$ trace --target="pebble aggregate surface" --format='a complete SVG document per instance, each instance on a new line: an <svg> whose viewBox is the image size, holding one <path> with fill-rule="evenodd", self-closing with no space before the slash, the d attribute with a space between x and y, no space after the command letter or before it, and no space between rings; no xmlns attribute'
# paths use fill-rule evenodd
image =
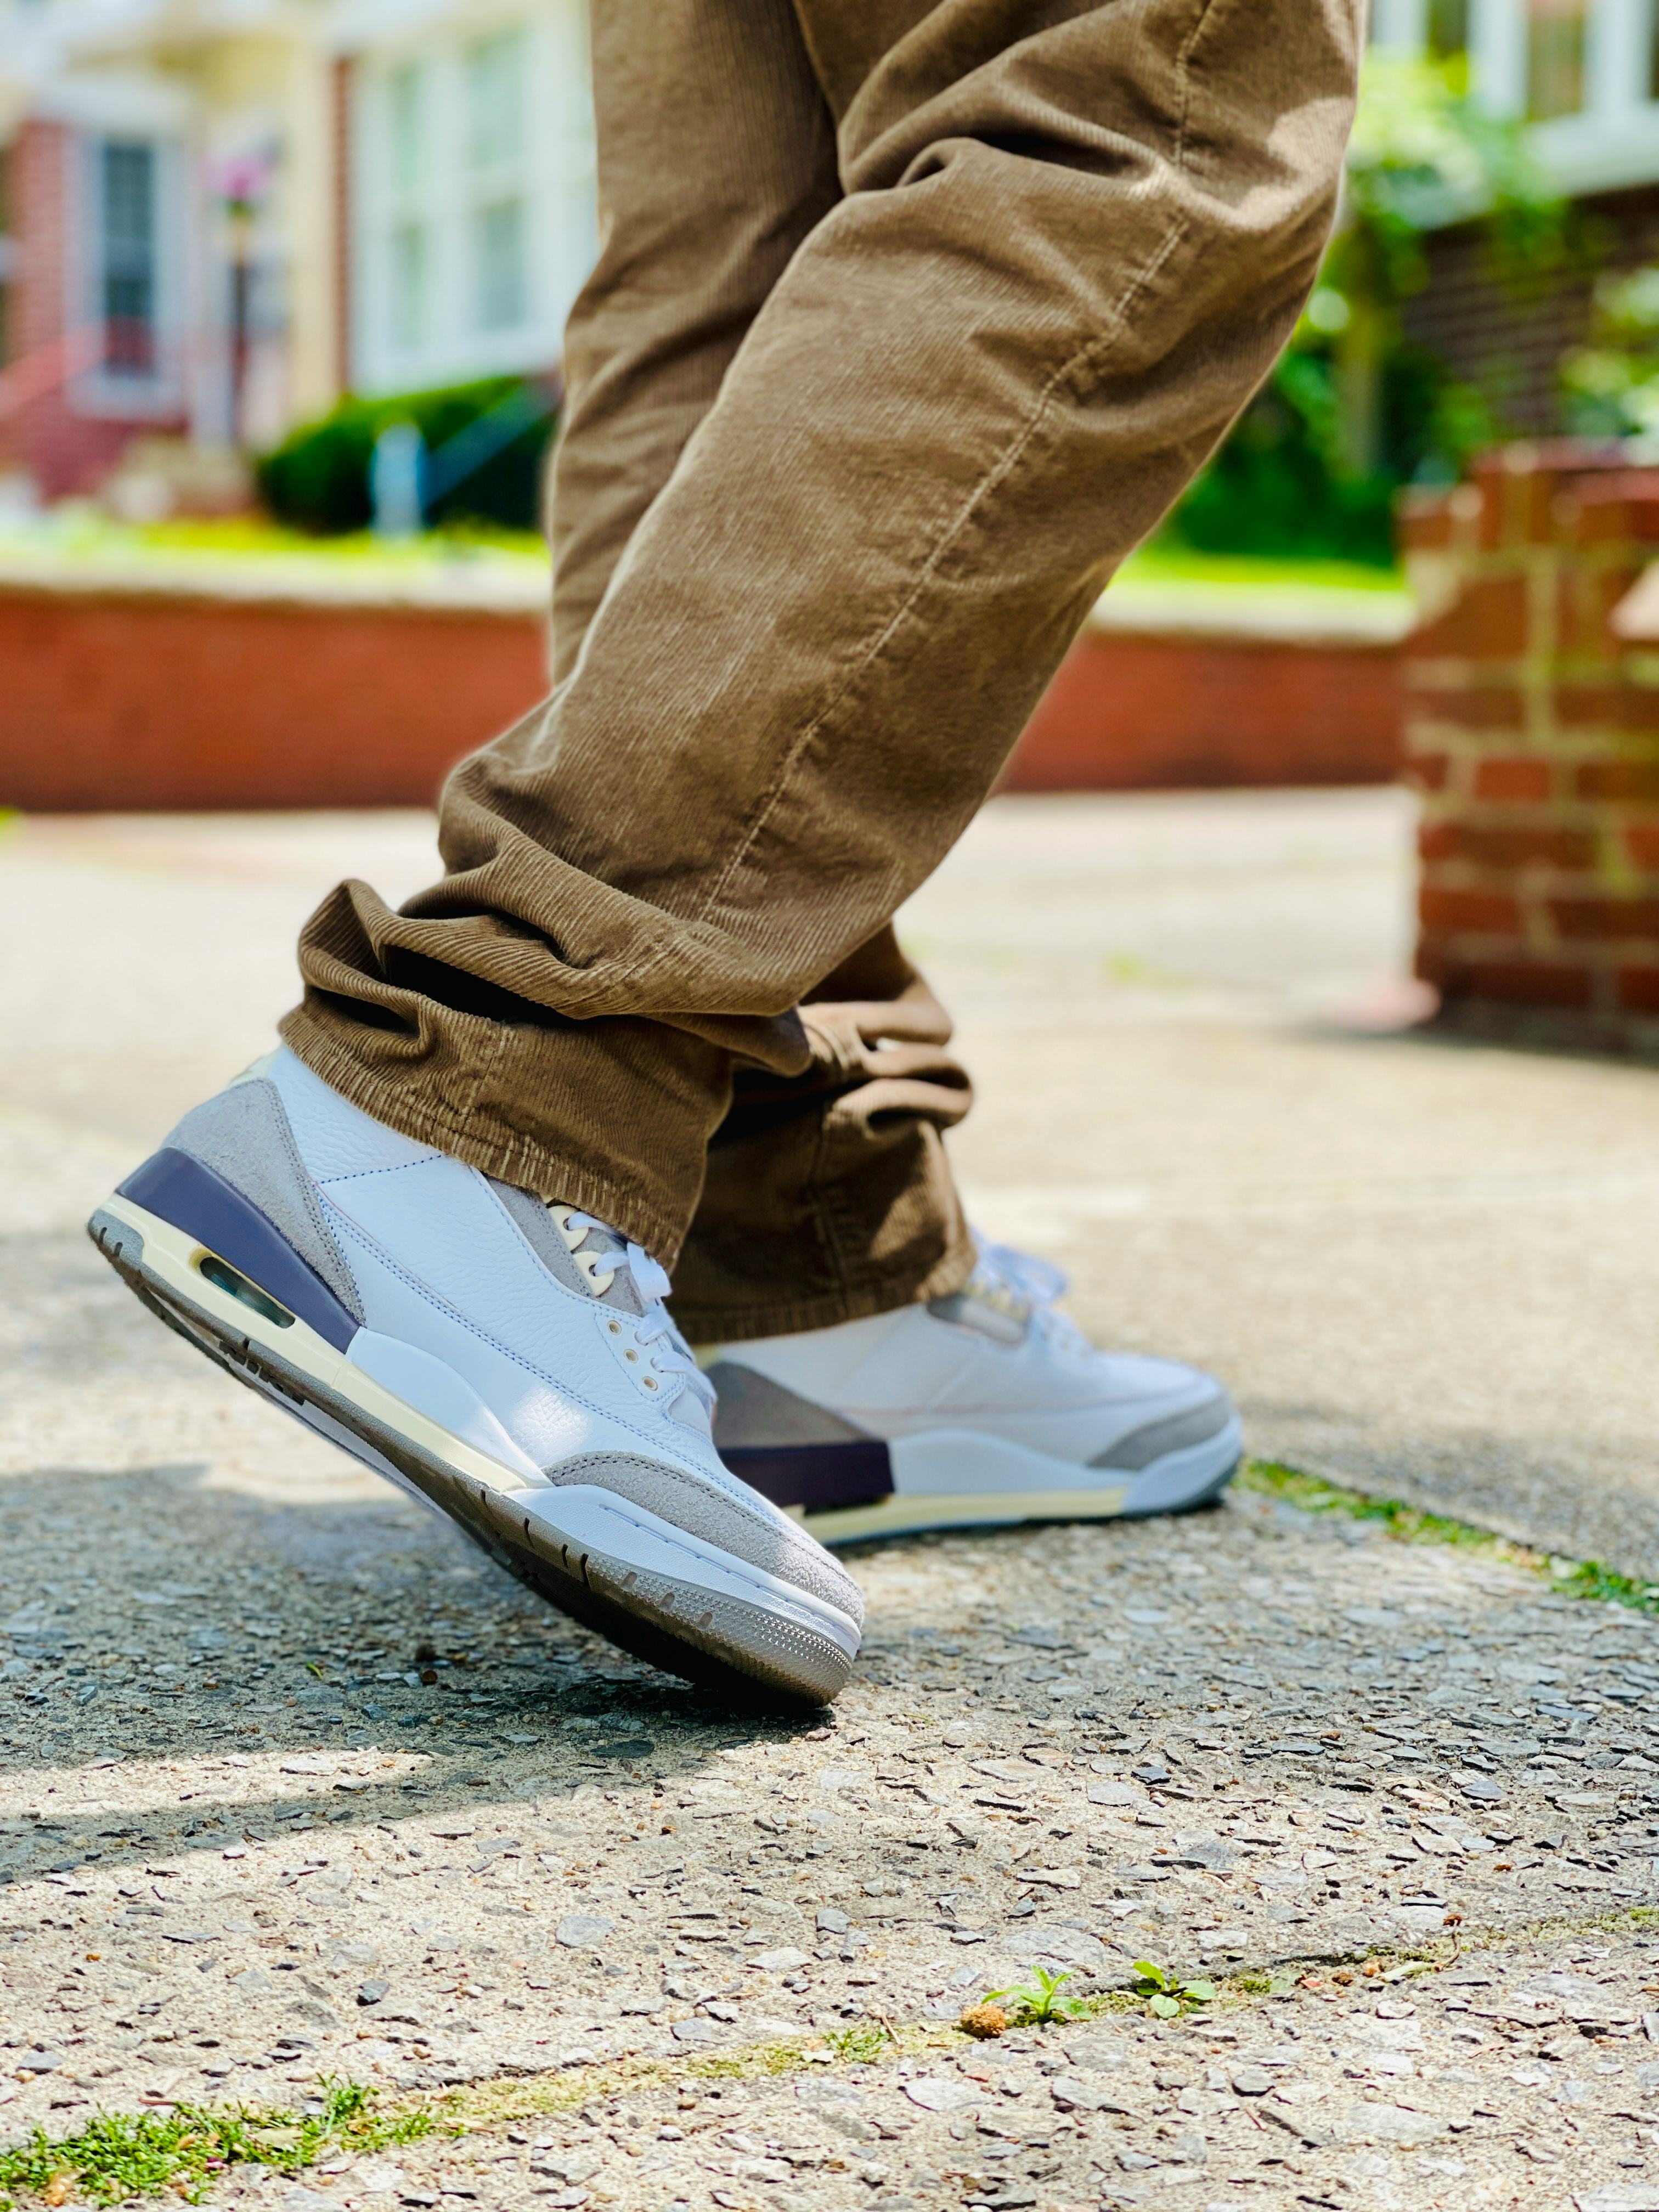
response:
<svg viewBox="0 0 1659 2212"><path fill-rule="evenodd" d="M1645 1934L1659 1851L1659 1628L1629 1609L1555 1595L1536 1575L1471 1547L1401 1544L1362 1523L1248 1492L1188 1522L940 1537L862 1555L872 1626L865 1662L832 1717L737 1718L550 1618L439 1524L395 1498L244 1515L198 1492L189 1582L151 1486L106 1513L103 1544L154 1569L129 1592L104 1583L46 1483L13 1482L3 1540L40 1577L3 1621L9 1771L0 1786L0 2127L68 2135L98 2107L138 2110L181 2100L286 2105L343 2075L390 2094L502 2093L504 2116L295 2182L238 2172L218 2187L222 2201L735 2207L1564 2202L1610 2212L1659 2201L1659 1936ZM1159 2021L1140 2004L976 2044L954 2026L963 2006L1047 1965L1081 1993L1127 1990L1139 1959L1223 1982L1212 2016Z"/></svg>

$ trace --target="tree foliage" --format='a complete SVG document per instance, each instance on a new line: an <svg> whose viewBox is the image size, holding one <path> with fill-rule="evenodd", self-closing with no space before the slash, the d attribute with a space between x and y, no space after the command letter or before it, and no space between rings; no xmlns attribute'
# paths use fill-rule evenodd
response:
<svg viewBox="0 0 1659 2212"><path fill-rule="evenodd" d="M1336 228L1310 302L1285 354L1171 520L1171 534L1200 550L1326 556L1387 563L1393 559L1393 501L1402 483L1453 480L1472 453L1502 433L1488 400L1404 332L1404 307L1429 280L1429 235L1449 224L1477 224L1495 277L1522 295L1556 276L1572 246L1565 204L1530 154L1521 125L1488 112L1470 90L1466 64L1373 52L1366 60Z"/></svg>

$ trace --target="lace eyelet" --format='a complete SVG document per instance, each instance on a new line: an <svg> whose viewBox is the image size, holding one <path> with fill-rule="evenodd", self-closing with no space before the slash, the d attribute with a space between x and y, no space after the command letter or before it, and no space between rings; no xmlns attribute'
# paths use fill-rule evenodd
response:
<svg viewBox="0 0 1659 2212"><path fill-rule="evenodd" d="M624 1358L631 1363L637 1363L639 1357L637 1351L630 1348L626 1350L624 1353Z"/></svg>
<svg viewBox="0 0 1659 2212"><path fill-rule="evenodd" d="M646 1388L655 1391L659 1387L658 1382L653 1378L649 1376L642 1378Z"/></svg>

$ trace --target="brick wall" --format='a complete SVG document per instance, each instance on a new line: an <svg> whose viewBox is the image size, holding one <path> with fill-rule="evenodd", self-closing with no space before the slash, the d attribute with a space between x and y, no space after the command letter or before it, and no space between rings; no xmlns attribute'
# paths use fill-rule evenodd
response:
<svg viewBox="0 0 1659 2212"><path fill-rule="evenodd" d="M425 607L312 605L139 592L32 588L0 585L0 804L36 811L282 808L430 804L453 761L518 720L547 690L546 624L542 614Z"/></svg>
<svg viewBox="0 0 1659 2212"><path fill-rule="evenodd" d="M1011 757L999 787L1014 791L1321 786L1392 782L1400 775L1400 651L1394 641L1311 637L1289 642L1237 635L1160 633L1089 627L1074 643Z"/></svg>
<svg viewBox="0 0 1659 2212"><path fill-rule="evenodd" d="M1440 990L1448 1013L1502 1024L1522 1014L1534 1024L1607 1042L1647 1045L1659 1039L1659 645L1617 635L1608 619L1659 550L1659 472L1616 465L1616 453L1569 442L1509 447L1479 465L1471 481L1445 494L1410 495L1404 515L1405 538L1425 617L1405 657L1407 773L1424 795L1418 972Z"/></svg>
<svg viewBox="0 0 1659 2212"><path fill-rule="evenodd" d="M452 763L525 713L546 690L546 622L540 597L501 607L252 599L236 591L175 593L130 579L0 577L0 804L39 811L427 804ZM1400 650L1395 644L1091 631L1079 640L1008 764L1003 787L1030 791L1383 781L1398 775Z"/></svg>

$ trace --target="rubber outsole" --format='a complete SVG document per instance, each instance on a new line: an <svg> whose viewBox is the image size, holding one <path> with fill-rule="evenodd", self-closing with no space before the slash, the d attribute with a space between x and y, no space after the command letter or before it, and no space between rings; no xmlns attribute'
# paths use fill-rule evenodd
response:
<svg viewBox="0 0 1659 2212"><path fill-rule="evenodd" d="M850 1674L854 1652L800 1616L712 1598L692 1582L654 1572L646 1578L625 1559L562 1536L552 1519L558 1487L530 1488L510 1469L498 1484L440 1454L319 1378L261 1337L304 1328L291 1317L277 1322L198 1266L189 1293L146 1258L145 1231L131 1201L115 1200L95 1212L87 1227L93 1242L133 1293L161 1320L228 1374L444 1514L489 1556L546 1602L635 1656L743 1705L822 1706L839 1692ZM457 1438L457 1459L476 1462L481 1458Z"/></svg>

